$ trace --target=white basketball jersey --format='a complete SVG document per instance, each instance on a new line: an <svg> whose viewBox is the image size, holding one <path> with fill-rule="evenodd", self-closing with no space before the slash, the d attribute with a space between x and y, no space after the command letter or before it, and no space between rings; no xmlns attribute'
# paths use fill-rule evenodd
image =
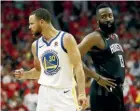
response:
<svg viewBox="0 0 140 111"><path fill-rule="evenodd" d="M63 45L63 38L66 33L62 31L60 31L57 35L57 36L51 39L52 40L48 42L42 37L40 37L36 42L36 52L37 56L39 59L41 67L41 73L40 77L38 81L39 84L53 87L58 88L70 88L74 87L75 83L73 71L73 67L70 61L66 50Z"/></svg>

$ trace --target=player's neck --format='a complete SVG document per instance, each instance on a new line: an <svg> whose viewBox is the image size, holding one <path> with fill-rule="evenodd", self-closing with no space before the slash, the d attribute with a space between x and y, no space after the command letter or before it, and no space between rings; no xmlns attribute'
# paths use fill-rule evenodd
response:
<svg viewBox="0 0 140 111"><path fill-rule="evenodd" d="M53 24L49 24L49 26L46 26L42 32L43 37L47 40L47 41L56 36L59 32L59 31L55 29L52 25Z"/></svg>

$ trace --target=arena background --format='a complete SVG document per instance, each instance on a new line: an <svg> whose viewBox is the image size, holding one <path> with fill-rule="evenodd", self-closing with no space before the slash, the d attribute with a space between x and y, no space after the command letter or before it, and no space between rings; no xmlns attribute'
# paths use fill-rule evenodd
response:
<svg viewBox="0 0 140 111"><path fill-rule="evenodd" d="M48 9L52 15L52 23L57 29L66 31L74 35L78 44L82 40L84 36L91 32L97 27L96 20L95 16L96 6L104 2L98 1L99 2L93 1L29 1L1 1L1 67L0 65L1 73L1 111L35 111L36 106L37 102L37 94L39 86L37 83L37 80L22 80L20 81L15 79L12 73L15 69L21 68L21 67L27 70L31 69L33 66L33 57L31 53L31 43L35 40L32 36L28 28L29 24L28 21L28 17L31 11L41 7ZM107 2L112 6L115 16L115 20L117 24L117 34L119 35L120 41L124 49L125 53L126 67L127 65L126 71L126 75L124 91L124 99L126 111L140 111L139 106L140 108L140 2L136 1L127 2L127 1L120 2L114 1L116 2ZM91 78L86 77L86 91L88 97L89 95ZM86 55L84 59L85 62L90 68L92 63L91 63L90 59L86 59L90 56ZM86 111L90 111L89 107Z"/></svg>

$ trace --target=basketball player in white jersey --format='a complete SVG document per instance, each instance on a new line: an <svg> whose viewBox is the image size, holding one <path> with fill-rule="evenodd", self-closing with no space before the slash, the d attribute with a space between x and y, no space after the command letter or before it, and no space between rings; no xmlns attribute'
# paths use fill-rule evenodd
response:
<svg viewBox="0 0 140 111"><path fill-rule="evenodd" d="M21 79L39 79L38 82L40 85L38 97L37 111L78 111L78 107L75 89L74 73L75 73L77 82L78 90L78 100L79 106L80 104L84 110L87 104L87 101L85 93L85 77L82 65L80 53L77 47L76 41L72 35L63 31L56 30L52 25L51 22L51 15L46 9L40 8L31 13L29 17L29 28L32 32L34 35L41 34L42 36L35 41L32 45L32 51L34 58L34 68L28 71L25 71L22 69L15 70L14 74L16 78Z"/></svg>

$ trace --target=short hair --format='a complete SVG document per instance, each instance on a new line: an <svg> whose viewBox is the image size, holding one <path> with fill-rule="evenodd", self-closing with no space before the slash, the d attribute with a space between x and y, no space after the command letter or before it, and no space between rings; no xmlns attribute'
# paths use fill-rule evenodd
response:
<svg viewBox="0 0 140 111"><path fill-rule="evenodd" d="M96 11L96 17L98 15L99 9L104 8L110 8L112 7L108 4L106 3L102 3L104 4L99 4L101 5L97 6Z"/></svg>
<svg viewBox="0 0 140 111"><path fill-rule="evenodd" d="M37 9L35 11L31 12L30 16L31 15L35 15L37 18L38 19L42 19L49 23L51 22L51 14L50 13L47 9L41 8Z"/></svg>

